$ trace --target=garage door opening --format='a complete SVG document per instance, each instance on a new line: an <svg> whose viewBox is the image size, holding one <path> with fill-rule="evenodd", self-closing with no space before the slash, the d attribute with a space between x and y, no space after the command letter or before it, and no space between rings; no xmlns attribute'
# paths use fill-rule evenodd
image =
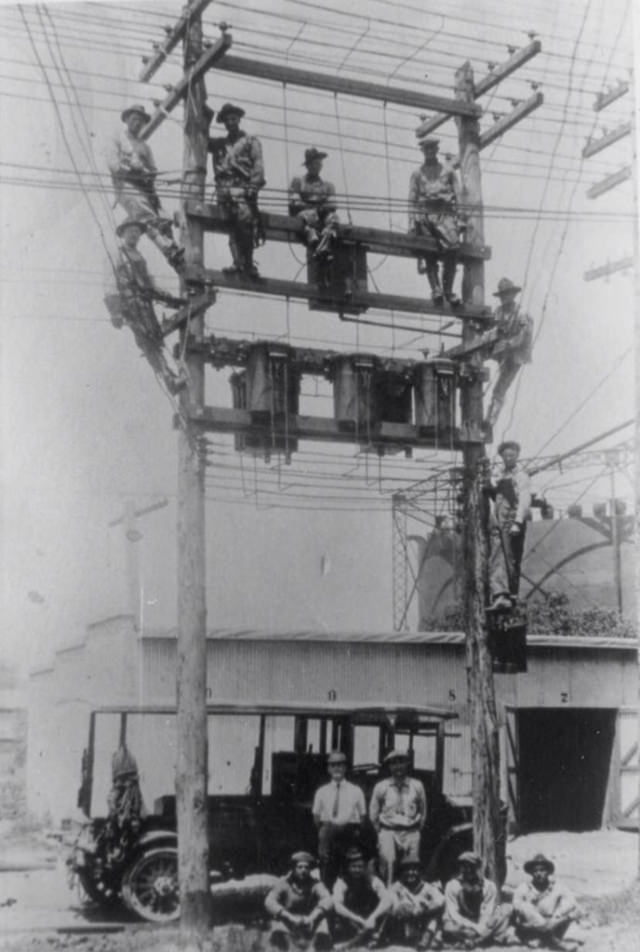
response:
<svg viewBox="0 0 640 952"><path fill-rule="evenodd" d="M608 709L584 709L547 708L518 710L518 757L519 827L522 832L563 830L577 832L599 829L602 825L615 735L616 711Z"/></svg>

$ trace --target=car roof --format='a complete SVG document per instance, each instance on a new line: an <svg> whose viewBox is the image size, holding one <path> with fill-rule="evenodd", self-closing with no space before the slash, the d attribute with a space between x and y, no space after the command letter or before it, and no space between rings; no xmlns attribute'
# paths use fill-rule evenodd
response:
<svg viewBox="0 0 640 952"><path fill-rule="evenodd" d="M207 714L260 714L290 716L324 717L328 718L348 716L369 721L387 722L396 715L402 719L413 718L420 720L447 720L457 718L457 713L443 706L427 706L397 703L368 703L349 701L320 703L316 702L288 701L284 702L264 701L224 701L207 704ZM177 714L177 707L170 705L112 705L93 709L93 713L108 714L173 715Z"/></svg>

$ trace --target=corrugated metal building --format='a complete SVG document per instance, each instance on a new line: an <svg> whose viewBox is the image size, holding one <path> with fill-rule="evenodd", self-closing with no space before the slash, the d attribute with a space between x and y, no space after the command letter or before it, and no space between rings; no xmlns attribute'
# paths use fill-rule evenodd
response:
<svg viewBox="0 0 640 952"><path fill-rule="evenodd" d="M512 825L523 831L547 829L587 830L606 825L632 825L638 813L637 692L636 644L628 639L540 637L531 637L528 646L529 673L495 677L501 730L504 799L508 801ZM347 632L212 630L208 637L208 691L212 700L238 700L379 701L447 705L460 716L449 730L445 771L446 791L455 795L470 793L471 767L464 646L460 633L394 633L362 634ZM56 817L69 815L74 805L90 709L101 705L173 703L175 696L176 638L175 631L135 633L130 617L123 615L89 627L85 641L57 652L51 665L31 672L28 787L30 807L38 813L48 810Z"/></svg>

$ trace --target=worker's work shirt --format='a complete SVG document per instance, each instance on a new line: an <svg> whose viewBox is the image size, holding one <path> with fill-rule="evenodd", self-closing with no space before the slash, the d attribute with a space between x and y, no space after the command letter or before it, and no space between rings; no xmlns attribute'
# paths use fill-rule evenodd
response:
<svg viewBox="0 0 640 952"><path fill-rule="evenodd" d="M228 137L210 138L208 142L208 150L212 155L213 171L216 187L224 193L225 189L236 188L259 190L265 185L264 166L261 143L257 137L248 135L240 130L238 137L232 142Z"/></svg>
<svg viewBox="0 0 640 952"><path fill-rule="evenodd" d="M369 876L361 880L350 881L345 878L338 878L334 885L332 894L333 904L343 906L354 914L366 919L382 904L391 906L391 898L389 892L379 878L375 876Z"/></svg>
<svg viewBox="0 0 640 952"><path fill-rule="evenodd" d="M493 347L487 357L500 361L508 356L511 362L520 365L531 362L533 342L533 320L517 306L506 311L501 305L494 310L495 329L497 341Z"/></svg>
<svg viewBox="0 0 640 952"><path fill-rule="evenodd" d="M276 918L284 911L296 916L307 916L317 909L329 910L332 906L331 897L324 884L319 881L312 879L301 884L295 880L292 872L275 883L265 899L265 909L272 917Z"/></svg>
<svg viewBox="0 0 640 952"><path fill-rule="evenodd" d="M444 896L436 885L426 882L420 883L418 888L414 893L400 881L396 881L391 887L390 891L394 902L393 912L405 917L409 916L419 918L431 915L444 907Z"/></svg>
<svg viewBox="0 0 640 952"><path fill-rule="evenodd" d="M138 187L152 187L157 171L152 152L147 142L133 136L126 128L114 137L111 142L108 154L108 165L116 187L138 184Z"/></svg>
<svg viewBox="0 0 640 952"><path fill-rule="evenodd" d="M409 198L409 230L413 229L416 223L432 214L444 213L455 215L457 211L457 197L459 193L458 177L455 171L451 166L447 167L437 161L433 163L424 164L413 172L410 179Z"/></svg>
<svg viewBox="0 0 640 952"><path fill-rule="evenodd" d="M531 882L522 883L516 888L513 898L513 910L525 918L531 914L532 909L545 919L553 917L564 918L577 911L577 906L575 898L569 889L558 884L554 879L550 879L548 887L540 892Z"/></svg>
<svg viewBox="0 0 640 952"><path fill-rule="evenodd" d="M370 820L376 829L380 827L392 830L417 830L423 828L426 818L426 796L422 783L414 778L408 777L399 782L392 778L381 780L375 786L372 794L369 811Z"/></svg>
<svg viewBox="0 0 640 952"><path fill-rule="evenodd" d="M366 814L364 795L359 787L349 781L343 780L339 783L331 781L316 791L311 812L318 823L330 823L341 826L348 824L360 824Z"/></svg>
<svg viewBox="0 0 640 952"><path fill-rule="evenodd" d="M517 464L514 469L508 471L504 469L493 482L494 495L493 500L492 514L493 524L501 526L515 522L522 524L528 518L531 501L531 479L525 469Z"/></svg>
<svg viewBox="0 0 640 952"><path fill-rule="evenodd" d="M464 883L458 878L454 878L447 883L445 890L445 916L448 921L457 925L464 925L470 921L477 925L486 926L497 908L498 900L498 893L495 884L490 880L480 877L477 883L471 884Z"/></svg>
<svg viewBox="0 0 640 952"><path fill-rule="evenodd" d="M305 209L316 209L320 214L336 211L335 188L332 183L325 181L319 176L311 176L307 174L301 177L294 177L289 187L289 214L294 215Z"/></svg>

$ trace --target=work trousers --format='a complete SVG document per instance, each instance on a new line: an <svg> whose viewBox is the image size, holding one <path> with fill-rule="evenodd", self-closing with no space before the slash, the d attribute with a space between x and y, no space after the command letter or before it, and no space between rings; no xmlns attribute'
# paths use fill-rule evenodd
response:
<svg viewBox="0 0 640 952"><path fill-rule="evenodd" d="M510 519L492 527L490 537L490 590L492 598L507 595L517 596L520 582L520 569L523 555L526 531L526 524L522 524L517 534L511 534L510 529L513 524Z"/></svg>
<svg viewBox="0 0 640 952"><path fill-rule="evenodd" d="M169 220L161 215L149 195L136 189L130 185L126 184L116 188L116 201L126 212L129 218L140 223L149 237L167 260L171 260L177 249L176 245L171 236L171 224Z"/></svg>
<svg viewBox="0 0 640 952"><path fill-rule="evenodd" d="M380 877L387 886L391 885L394 879L397 864L403 859L420 860L420 840L421 834L419 829L414 830L381 828L378 833L378 850Z"/></svg>
<svg viewBox="0 0 640 952"><path fill-rule="evenodd" d="M446 941L453 944L462 943L470 947L478 947L495 944L499 945L505 944L510 935L510 922L512 910L510 905L502 905L497 907L487 923L482 935L479 935L470 921L468 926L445 917L443 923L443 936Z"/></svg>
<svg viewBox="0 0 640 952"><path fill-rule="evenodd" d="M348 847L360 841L361 825L353 823L340 825L330 822L322 822L318 828L318 855L321 879L330 891L341 872L341 867L344 855Z"/></svg>

